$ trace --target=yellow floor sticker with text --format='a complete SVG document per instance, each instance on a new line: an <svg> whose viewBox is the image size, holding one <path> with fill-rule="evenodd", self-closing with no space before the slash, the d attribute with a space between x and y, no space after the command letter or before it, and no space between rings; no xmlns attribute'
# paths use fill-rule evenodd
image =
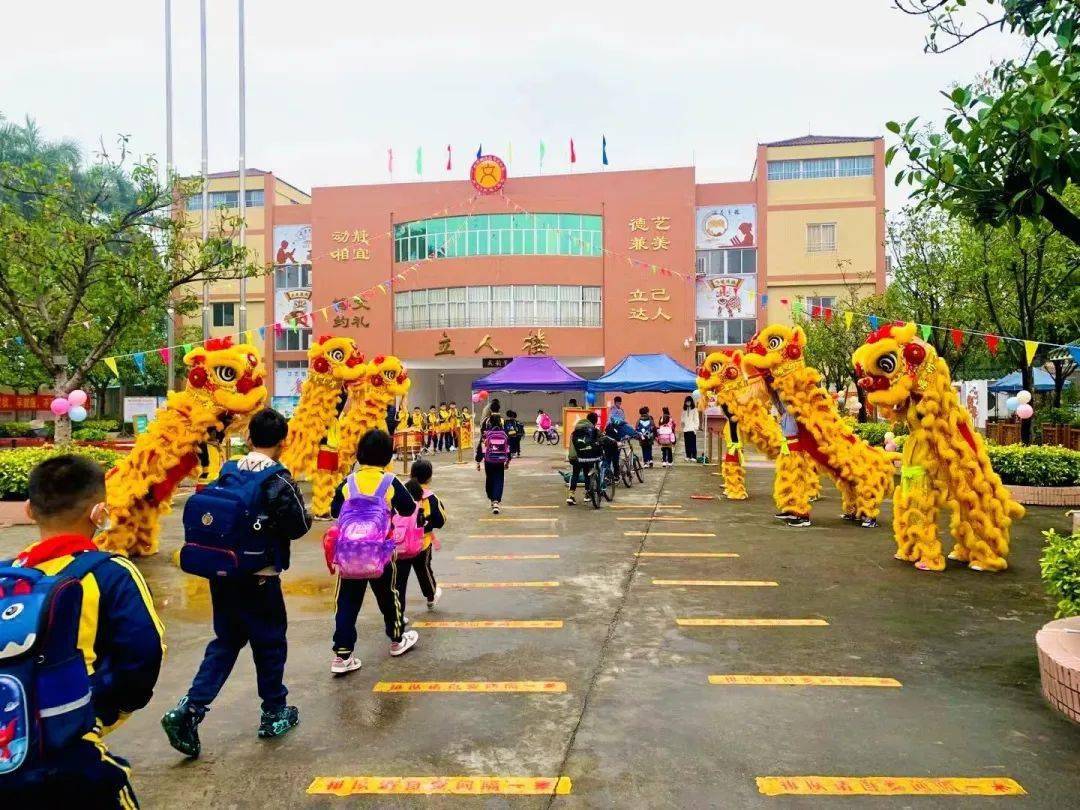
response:
<svg viewBox="0 0 1080 810"><path fill-rule="evenodd" d="M563 621L559 620L474 620L470 621L415 621L411 623L411 627L422 628L475 629L558 629L563 627Z"/></svg>
<svg viewBox="0 0 1080 810"><path fill-rule="evenodd" d="M813 686L844 686L900 688L903 684L892 678L855 676L793 675L724 674L726 675L709 675L709 684L719 685Z"/></svg>
<svg viewBox="0 0 1080 810"><path fill-rule="evenodd" d="M1006 778L926 777L893 777L768 776L756 778L759 793L769 796L792 795L944 795L1007 796L1026 795L1026 791L1013 779Z"/></svg>
<svg viewBox="0 0 1080 810"><path fill-rule="evenodd" d="M473 681L451 682L426 681L420 682L380 682L375 683L372 691L392 693L429 693L433 692L464 693L498 692L561 693L567 690L567 683L558 681L517 681L495 682Z"/></svg>
<svg viewBox="0 0 1080 810"><path fill-rule="evenodd" d="M571 780L567 777L526 777L466 776L450 777L428 776L358 776L354 777L316 777L306 791L310 795L326 795L343 796L367 794L401 794L424 795L444 794L465 795L568 795L571 791Z"/></svg>

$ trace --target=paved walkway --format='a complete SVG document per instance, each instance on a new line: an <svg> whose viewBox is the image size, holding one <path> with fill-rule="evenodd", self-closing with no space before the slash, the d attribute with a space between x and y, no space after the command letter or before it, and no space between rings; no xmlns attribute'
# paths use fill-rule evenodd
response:
<svg viewBox="0 0 1080 810"><path fill-rule="evenodd" d="M1066 523L1057 511L1034 509L1017 530L1011 570L1001 576L978 575L957 568L935 576L895 562L889 529L863 530L840 522L838 496L830 486L815 508L815 527L796 531L772 519L771 470L755 466L749 471L750 503L692 499L693 494L719 494L721 480L705 468L689 465L646 471L646 484L618 490L613 507L564 507L556 451L527 448L531 455L510 468L504 513L494 520L483 503L482 476L470 465L439 464L434 486L452 513L434 569L447 591L438 613L428 613L419 599L407 611L422 637L416 650L391 660L373 600L360 619L361 671L337 680L328 674L333 583L324 571L318 539L325 523L295 545L293 569L285 575L290 617L288 685L303 722L280 742L257 741L258 704L250 659L244 658L201 728L204 757L189 763L168 747L157 720L187 686L210 632L205 582L181 575L168 561L180 540L177 514L167 519L163 553L142 563L168 628L169 656L154 701L109 739L135 766L136 787L145 807L459 806L713 808L833 806L837 799L772 797L759 791L758 777L782 777L764 790L845 793L907 790L937 795L845 800L842 806L957 807L993 805L1004 799L947 795L949 791L979 789L1006 794L1014 781L1026 791L1025 807L1065 808L1080 794L1080 730L1050 712L1039 696L1033 634L1053 613L1038 581L1038 530ZM307 796L309 787L340 793L367 790L539 791L552 795L509 797ZM4 531L3 548L12 551L31 531L17 527Z"/></svg>

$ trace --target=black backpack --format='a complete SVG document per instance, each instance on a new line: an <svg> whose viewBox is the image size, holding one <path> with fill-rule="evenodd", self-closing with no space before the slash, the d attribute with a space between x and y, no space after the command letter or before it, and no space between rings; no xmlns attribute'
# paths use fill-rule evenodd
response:
<svg viewBox="0 0 1080 810"><path fill-rule="evenodd" d="M579 459L599 458L601 454L600 443L600 433L594 425L587 421L583 424L575 427L571 437L575 451Z"/></svg>

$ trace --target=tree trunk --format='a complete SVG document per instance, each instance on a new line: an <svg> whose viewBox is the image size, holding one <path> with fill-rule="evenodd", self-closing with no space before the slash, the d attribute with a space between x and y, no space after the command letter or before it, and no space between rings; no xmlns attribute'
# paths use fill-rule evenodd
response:
<svg viewBox="0 0 1080 810"><path fill-rule="evenodd" d="M1065 361L1053 360L1052 363L1054 370L1054 384L1053 407L1057 408L1061 407L1061 400L1062 392L1067 376L1064 372Z"/></svg>
<svg viewBox="0 0 1080 810"><path fill-rule="evenodd" d="M1034 393L1034 372L1031 366L1024 364L1021 369L1023 390ZM1020 419L1020 427L1021 443L1025 445L1030 445L1032 440L1032 419Z"/></svg>
<svg viewBox="0 0 1080 810"><path fill-rule="evenodd" d="M1055 230L1076 244L1080 246L1080 218L1051 193L1040 194L1044 202L1041 214L1051 225Z"/></svg>
<svg viewBox="0 0 1080 810"><path fill-rule="evenodd" d="M72 440L72 426L70 417L66 414L55 416L53 442L58 446L65 446L70 444ZM57 397L67 396L68 375L66 370L60 370L54 379L54 391Z"/></svg>

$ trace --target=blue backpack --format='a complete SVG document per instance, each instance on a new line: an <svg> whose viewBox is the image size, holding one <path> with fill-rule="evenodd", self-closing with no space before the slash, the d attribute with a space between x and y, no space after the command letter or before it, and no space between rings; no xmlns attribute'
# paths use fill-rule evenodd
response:
<svg viewBox="0 0 1080 810"><path fill-rule="evenodd" d="M280 464L274 464L260 471L241 471L235 461L223 464L219 478L188 499L183 512L184 542L179 555L180 568L187 573L209 579L247 575L276 563L276 550L265 509L264 483L271 477L285 468Z"/></svg>
<svg viewBox="0 0 1080 810"><path fill-rule="evenodd" d="M0 794L6 776L22 768L29 770L47 764L49 752L64 748L92 730L96 722L89 677L84 657L77 645L83 596L81 578L114 555L103 552L83 551L59 573L49 576L32 567L13 567L9 562L0 566Z"/></svg>

